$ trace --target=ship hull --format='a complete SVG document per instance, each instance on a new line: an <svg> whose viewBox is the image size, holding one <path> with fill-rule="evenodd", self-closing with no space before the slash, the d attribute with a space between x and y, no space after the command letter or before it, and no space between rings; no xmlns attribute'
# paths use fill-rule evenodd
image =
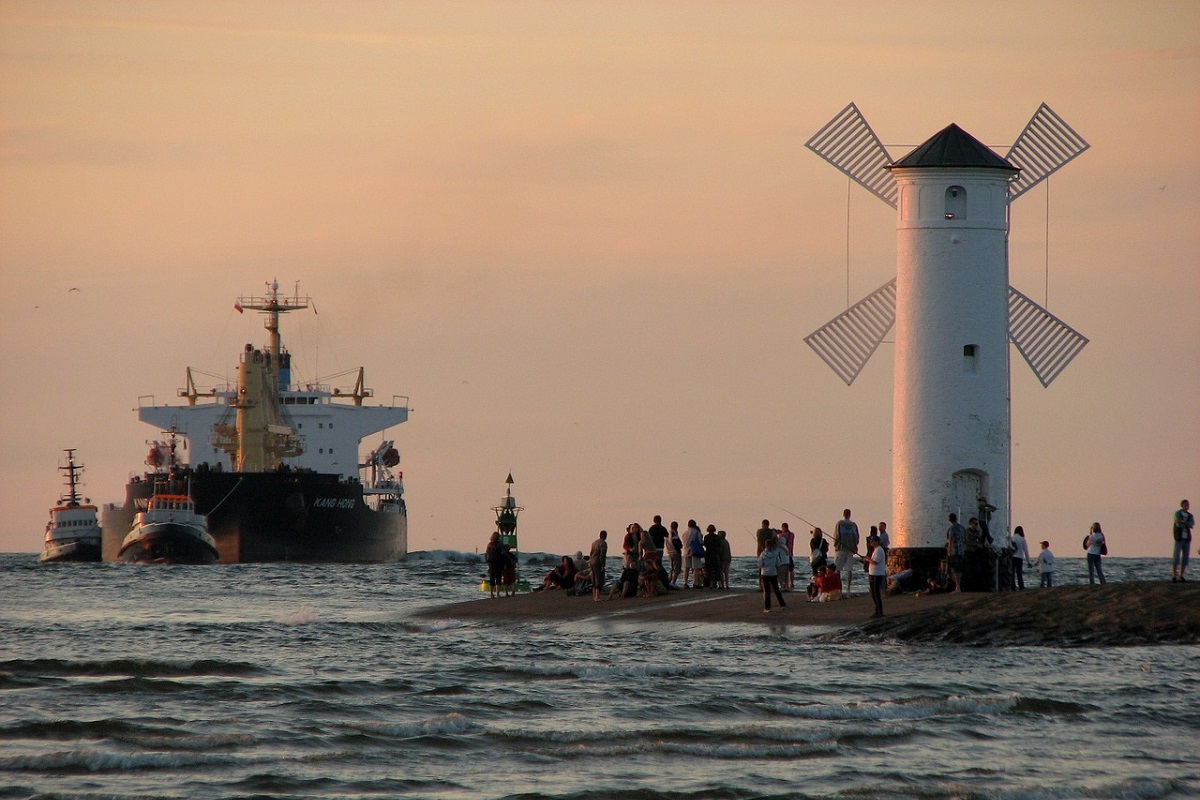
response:
<svg viewBox="0 0 1200 800"><path fill-rule="evenodd" d="M47 546L39 556L38 563L100 562L102 557L102 549L100 541L70 541Z"/></svg>
<svg viewBox="0 0 1200 800"><path fill-rule="evenodd" d="M364 502L361 484L333 474L285 470L261 473L243 473L187 468L180 471L176 479L190 490L198 513L208 517L208 531L216 543L219 563L301 562L306 563L387 563L403 559L407 553L407 520L402 501L390 510L374 510ZM121 545L138 511L143 510L154 491L155 476L146 476L127 483L125 504L106 507L102 513L104 561L119 561Z"/></svg>
<svg viewBox="0 0 1200 800"><path fill-rule="evenodd" d="M126 538L119 552L119 560L125 563L200 565L215 564L218 559L218 552L211 538L206 536L200 527L168 522L155 522L136 528Z"/></svg>

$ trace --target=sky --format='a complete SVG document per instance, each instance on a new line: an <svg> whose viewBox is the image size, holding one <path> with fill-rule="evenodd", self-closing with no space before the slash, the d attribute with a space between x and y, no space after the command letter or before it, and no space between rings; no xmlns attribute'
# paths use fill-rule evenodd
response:
<svg viewBox="0 0 1200 800"><path fill-rule="evenodd" d="M409 397L410 421L388 432L402 452L411 550L483 550L510 471L524 551L585 552L601 527L615 533L655 515L727 529L736 555L750 554L760 520L830 528L848 506L862 526L891 518L892 351L885 343L849 388L802 342L805 336L896 274L895 212L803 147L809 136L853 100L896 159L953 121L1003 155L1042 101L1048 103L1092 148L1013 204L1010 282L1089 338L1091 343L1047 390L1013 352L1012 522L1070 556L1093 521L1102 521L1112 556L1170 556L1170 519L1181 498L1200 499L1200 11L1196 2L1014 2L949 6L942 2L320 2L0 3L0 483L0 551L38 552L48 509L59 496L61 450L76 447L93 502L119 501L157 431L135 419L139 397L171 402L189 366L225 379L246 342L265 343L260 319L231 306L273 279L313 297L319 313L287 316L282 334L304 381L363 366L378 399Z"/></svg>

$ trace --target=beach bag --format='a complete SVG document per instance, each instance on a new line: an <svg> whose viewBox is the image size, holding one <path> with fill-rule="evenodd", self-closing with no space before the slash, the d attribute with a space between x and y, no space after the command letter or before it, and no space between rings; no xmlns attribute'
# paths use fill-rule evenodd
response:
<svg viewBox="0 0 1200 800"><path fill-rule="evenodd" d="M1108 556L1108 550L1106 540L1101 542L1100 555L1104 556Z"/></svg>

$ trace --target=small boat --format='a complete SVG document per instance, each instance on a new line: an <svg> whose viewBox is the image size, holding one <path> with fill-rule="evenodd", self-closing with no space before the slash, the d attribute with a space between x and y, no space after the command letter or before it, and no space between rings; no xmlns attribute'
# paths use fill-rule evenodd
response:
<svg viewBox="0 0 1200 800"><path fill-rule="evenodd" d="M132 530L124 539L119 554L120 560L126 563L211 564L218 562L218 554L215 542L207 530L207 521L204 515L196 513L193 499L188 494L154 493L149 499L147 509L136 514Z"/></svg>
<svg viewBox="0 0 1200 800"><path fill-rule="evenodd" d="M86 498L81 499L79 495L80 478L84 467L74 461L74 449L66 449L66 464L59 467L66 477L66 491L56 506L50 509L50 517L45 529L44 548L38 559L39 563L78 562L99 562L101 558L102 531L98 521L97 508Z"/></svg>
<svg viewBox="0 0 1200 800"><path fill-rule="evenodd" d="M209 533L205 515L197 513L194 500L189 492L180 492L181 484L176 471L175 442L175 431L170 431L170 438L165 446L155 442L149 460L156 466L162 465L162 452L167 452L168 472L156 481L154 493L149 497L144 508L135 514L131 529L122 542L117 558L124 563L141 563L203 565L216 563L218 559L217 543Z"/></svg>

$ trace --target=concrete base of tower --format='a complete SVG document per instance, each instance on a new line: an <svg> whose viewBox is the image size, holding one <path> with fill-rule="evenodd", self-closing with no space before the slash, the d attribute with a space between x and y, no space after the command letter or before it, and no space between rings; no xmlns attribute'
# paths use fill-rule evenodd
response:
<svg viewBox="0 0 1200 800"><path fill-rule="evenodd" d="M964 558L962 574L963 590L973 592L988 592L1009 589L1012 580L1010 565L1011 559L1007 552L987 547L969 548ZM928 581L937 573L941 561L946 558L945 548L909 548L893 547L888 550L888 574L892 575L906 569L913 569L913 576L907 585L918 590L928 585Z"/></svg>

